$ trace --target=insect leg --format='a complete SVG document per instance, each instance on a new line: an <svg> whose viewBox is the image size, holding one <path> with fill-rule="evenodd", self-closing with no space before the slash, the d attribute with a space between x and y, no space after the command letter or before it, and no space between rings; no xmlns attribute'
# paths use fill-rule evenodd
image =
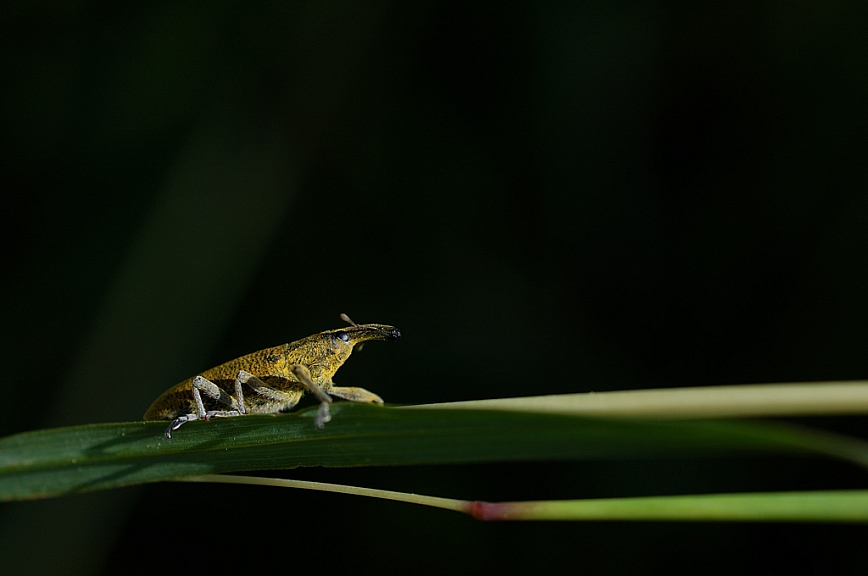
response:
<svg viewBox="0 0 868 576"><path fill-rule="evenodd" d="M196 407L196 414L188 414L177 417L167 428L164 433L166 438L171 438L171 432L176 430L185 423L203 418L207 420L213 415L206 412L200 391L205 392L208 396L221 401L221 391L216 385L201 376L196 376L192 382L191 391Z"/></svg>
<svg viewBox="0 0 868 576"><path fill-rule="evenodd" d="M273 388L249 372L241 370L238 375L236 381L247 385L251 387L255 393L261 396L283 403L283 409L288 409L293 407L298 401L301 395L300 391L293 393L286 392Z"/></svg>
<svg viewBox="0 0 868 576"><path fill-rule="evenodd" d="M247 412L245 405L244 400L242 385L246 380L242 380L242 375L252 376L247 372L242 370L237 374L235 381L235 386L236 398L239 414L246 414Z"/></svg>
<svg viewBox="0 0 868 576"><path fill-rule="evenodd" d="M238 402L209 380L201 376L196 376L192 382L191 391L196 407L196 413L183 415L176 418L167 428L164 434L167 438L171 438L171 433L187 422L202 419L208 421L213 417L230 417L245 414L246 410L243 403L243 396L241 392L241 382L236 378L235 390L238 397ZM231 408L230 410L218 410L206 411L202 397L202 393L211 398Z"/></svg>
<svg viewBox="0 0 868 576"><path fill-rule="evenodd" d="M223 417L236 416L246 412L243 408L239 408L239 403L228 394L221 390L217 385L201 376L196 376L192 382L192 392L197 409L197 417L208 419L213 416ZM218 410L205 412L204 404L201 397L200 391L204 393L211 398L231 408L231 410ZM240 384L236 378L236 393L240 388Z"/></svg>
<svg viewBox="0 0 868 576"><path fill-rule="evenodd" d="M322 429L325 423L329 422L331 418L329 407L332 400L313 380L307 367L299 364L294 364L289 367L294 376L295 375L298 380L312 391L320 401L320 406L315 419L315 424L317 428Z"/></svg>
<svg viewBox="0 0 868 576"><path fill-rule="evenodd" d="M373 403L381 405L385 402L377 395L365 389L356 387L344 387L332 386L329 390L329 394L336 396L343 399L355 402L360 402Z"/></svg>

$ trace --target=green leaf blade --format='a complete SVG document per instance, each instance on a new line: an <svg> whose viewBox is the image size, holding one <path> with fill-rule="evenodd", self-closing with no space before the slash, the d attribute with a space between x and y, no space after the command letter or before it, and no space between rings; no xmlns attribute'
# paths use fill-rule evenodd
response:
<svg viewBox="0 0 868 576"><path fill-rule="evenodd" d="M557 414L456 410L409 410L340 403L333 406L334 419L323 431L313 427L313 410L283 415L247 416L216 421L191 423L178 430L172 439L163 438L164 422L115 423L43 430L0 439L0 500L34 498L205 474L312 466L347 467L505 461L569 460L688 455L758 454L775 453L842 457L863 464L868 463L868 448L860 441L774 423L738 421L670 421L580 417Z"/></svg>

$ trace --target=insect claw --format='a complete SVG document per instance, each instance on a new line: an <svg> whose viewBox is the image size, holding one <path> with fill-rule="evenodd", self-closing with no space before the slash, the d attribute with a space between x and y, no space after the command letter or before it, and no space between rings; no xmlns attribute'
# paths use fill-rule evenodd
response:
<svg viewBox="0 0 868 576"><path fill-rule="evenodd" d="M165 429L164 436L168 439L172 438L171 432L178 429L182 425L190 420L189 416L180 416L171 422L171 424Z"/></svg>

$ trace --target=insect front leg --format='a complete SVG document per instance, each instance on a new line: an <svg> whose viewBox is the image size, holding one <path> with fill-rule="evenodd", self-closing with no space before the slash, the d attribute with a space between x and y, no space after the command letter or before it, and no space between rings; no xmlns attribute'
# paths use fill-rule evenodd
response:
<svg viewBox="0 0 868 576"><path fill-rule="evenodd" d="M315 419L315 426L320 429L324 428L324 424L330 421L331 417L329 407L332 400L313 380L310 372L307 367L299 364L294 364L289 368L296 378L314 393L320 401L320 406Z"/></svg>

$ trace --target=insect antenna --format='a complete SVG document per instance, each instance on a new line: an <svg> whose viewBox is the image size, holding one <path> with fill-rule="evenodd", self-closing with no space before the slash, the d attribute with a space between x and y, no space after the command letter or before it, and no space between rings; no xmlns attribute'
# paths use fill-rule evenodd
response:
<svg viewBox="0 0 868 576"><path fill-rule="evenodd" d="M353 326L359 326L346 314L341 312L340 316L341 320ZM356 351L361 351L364 345L364 341L355 347Z"/></svg>

